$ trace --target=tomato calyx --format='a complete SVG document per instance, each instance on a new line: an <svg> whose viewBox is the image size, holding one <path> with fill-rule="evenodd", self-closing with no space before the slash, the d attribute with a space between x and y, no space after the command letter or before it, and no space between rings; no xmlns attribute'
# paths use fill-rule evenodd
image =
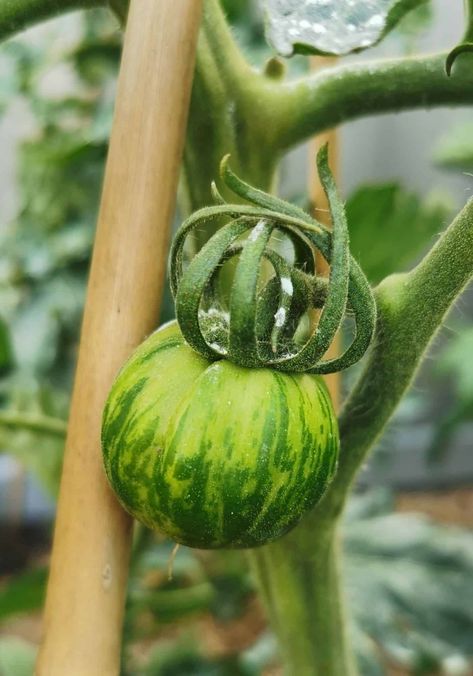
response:
<svg viewBox="0 0 473 676"><path fill-rule="evenodd" d="M216 205L199 210L182 224L173 242L170 259L171 288L175 299L177 319L184 338L193 349L209 360L225 358L243 367L268 368L289 372L330 373L347 368L361 358L371 342L376 320L376 309L372 291L363 272L350 254L348 231L344 210L328 165L328 153L325 145L317 155L318 172L328 200L333 226L331 231L300 208L248 185L232 172L226 156L221 162L221 177L226 186L240 198L246 200L247 204L227 204L213 184L212 189ZM226 221L184 268L184 249L188 236L204 224ZM347 314L352 314L355 324L355 335L351 344L342 355L333 359L323 358ZM327 278L316 273L315 258L318 251L331 267ZM228 299L222 291L221 276L224 269L231 270L231 289ZM310 329L309 314L313 308L319 310L317 324Z"/></svg>

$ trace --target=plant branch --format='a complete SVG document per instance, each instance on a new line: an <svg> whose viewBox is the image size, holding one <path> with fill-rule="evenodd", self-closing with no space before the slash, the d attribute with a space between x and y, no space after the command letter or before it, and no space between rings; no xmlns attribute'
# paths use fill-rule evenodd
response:
<svg viewBox="0 0 473 676"><path fill-rule="evenodd" d="M341 454L338 472L321 507L324 512L336 517L340 514L349 488L366 455L381 433L411 382L427 349L452 305L473 275L473 199L471 199L419 265L408 273L389 276L374 290L378 308L378 322L374 341L363 372L345 404L340 417Z"/></svg>
<svg viewBox="0 0 473 676"><path fill-rule="evenodd" d="M213 202L210 189L211 180L219 180L219 164L224 155L231 154L233 167L249 182L263 189L270 187L279 155L266 141L270 137L266 117L263 121L259 115L260 92L271 80L251 69L241 52L226 21L222 8L218 0L205 0L201 31L199 38L186 144L184 156L181 205L186 214ZM224 185L219 185L224 195L228 192Z"/></svg>
<svg viewBox="0 0 473 676"><path fill-rule="evenodd" d="M9 38L21 31L26 29L35 24L45 20L53 18L71 11L109 5L107 0L2 0L0 3L0 42Z"/></svg>
<svg viewBox="0 0 473 676"><path fill-rule="evenodd" d="M286 84L274 84L260 77L261 84L260 94L254 105L259 104L258 113L266 127L271 130L274 145L283 151L303 141L313 135L345 122L370 115L438 106L459 106L473 103L473 69L469 60L465 59L457 64L453 75L449 79L445 72L446 53L429 56L397 59L336 67Z"/></svg>
<svg viewBox="0 0 473 676"><path fill-rule="evenodd" d="M340 565L339 542L336 525L332 522L322 522L317 518L317 510L312 513L293 531L283 538L265 546L250 551L249 556L259 584L259 588L278 639L286 674L302 676L355 676L357 671L347 634L347 626L343 591L340 582Z"/></svg>
<svg viewBox="0 0 473 676"><path fill-rule="evenodd" d="M67 423L61 419L37 414L30 414L18 412L0 411L0 427L16 428L56 436L61 437L65 437L67 430Z"/></svg>
<svg viewBox="0 0 473 676"><path fill-rule="evenodd" d="M294 530L276 542L250 552L267 610L278 637L288 673L315 676L345 676L356 674L356 667L345 632L346 628L345 612L337 560L337 524L352 482L367 453L380 434L412 380L426 350L451 306L473 275L473 200L471 200L419 265L410 273L391 276L384 280L375 291L378 307L377 332L365 368L347 401L340 417L341 453L338 471L326 497Z"/></svg>

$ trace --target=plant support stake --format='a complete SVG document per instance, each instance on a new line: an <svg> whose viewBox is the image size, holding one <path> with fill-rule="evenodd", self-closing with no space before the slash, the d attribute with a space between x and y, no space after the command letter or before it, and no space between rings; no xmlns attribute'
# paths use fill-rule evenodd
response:
<svg viewBox="0 0 473 676"><path fill-rule="evenodd" d="M35 672L40 676L111 676L119 673L121 634L132 526L131 520L122 510L108 486L103 469L100 445L100 427L104 400L117 371L131 351L157 324L166 261L169 227L173 212L187 116L201 6L200 0L181 0L177 3L160 0L131 0L117 94L116 107L88 289L66 446L45 611L44 635Z"/></svg>

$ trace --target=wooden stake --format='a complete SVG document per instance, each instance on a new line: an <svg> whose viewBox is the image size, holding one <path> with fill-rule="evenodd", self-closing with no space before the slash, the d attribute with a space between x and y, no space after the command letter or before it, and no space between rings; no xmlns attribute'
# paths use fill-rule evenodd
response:
<svg viewBox="0 0 473 676"><path fill-rule="evenodd" d="M334 130L330 130L319 135L312 140L309 146L309 191L311 202L315 208L315 216L320 222L330 225L330 216L328 212L328 203L317 173L315 160L318 149L324 144L329 143L329 164L336 179L338 172L338 133ZM335 410L339 410L341 403L341 373L335 373L324 376L329 390ZM311 62L311 70L316 70L334 65L335 61L333 58L321 57L312 57ZM340 336L337 335L327 353L326 358L332 358L340 354ZM317 263L318 272L325 275L328 271L328 265L323 257L319 255Z"/></svg>
<svg viewBox="0 0 473 676"><path fill-rule="evenodd" d="M174 212L176 188L184 137L202 0L131 0L117 94L116 108L88 289L65 454L45 611L44 636L35 672L40 676L114 676L119 673L121 635L131 536L131 520L122 510L108 487L102 465L100 434L102 408L110 386L119 368L135 346L156 326L164 278L170 223Z"/></svg>

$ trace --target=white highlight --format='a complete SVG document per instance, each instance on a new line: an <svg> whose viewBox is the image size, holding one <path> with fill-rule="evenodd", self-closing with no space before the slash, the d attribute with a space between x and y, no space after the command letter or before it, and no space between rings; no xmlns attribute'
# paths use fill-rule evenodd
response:
<svg viewBox="0 0 473 676"><path fill-rule="evenodd" d="M368 20L367 25L368 26L374 28L383 28L385 23L385 21L382 15L378 14L373 16Z"/></svg>
<svg viewBox="0 0 473 676"><path fill-rule="evenodd" d="M209 347L216 352L221 355L226 355L227 353L227 351L221 346L217 343L215 342L213 342L209 344Z"/></svg>
<svg viewBox="0 0 473 676"><path fill-rule="evenodd" d="M286 311L284 308L280 307L277 311L274 316L275 321L275 325L277 328L281 328L284 324L286 317Z"/></svg>
<svg viewBox="0 0 473 676"><path fill-rule="evenodd" d="M256 225L250 233L248 237L248 241L254 241L258 239L262 233L265 227L266 223L263 219L256 224Z"/></svg>
<svg viewBox="0 0 473 676"><path fill-rule="evenodd" d="M293 286L291 278L283 277L281 279L281 287L284 293L285 293L289 296L293 296Z"/></svg>

